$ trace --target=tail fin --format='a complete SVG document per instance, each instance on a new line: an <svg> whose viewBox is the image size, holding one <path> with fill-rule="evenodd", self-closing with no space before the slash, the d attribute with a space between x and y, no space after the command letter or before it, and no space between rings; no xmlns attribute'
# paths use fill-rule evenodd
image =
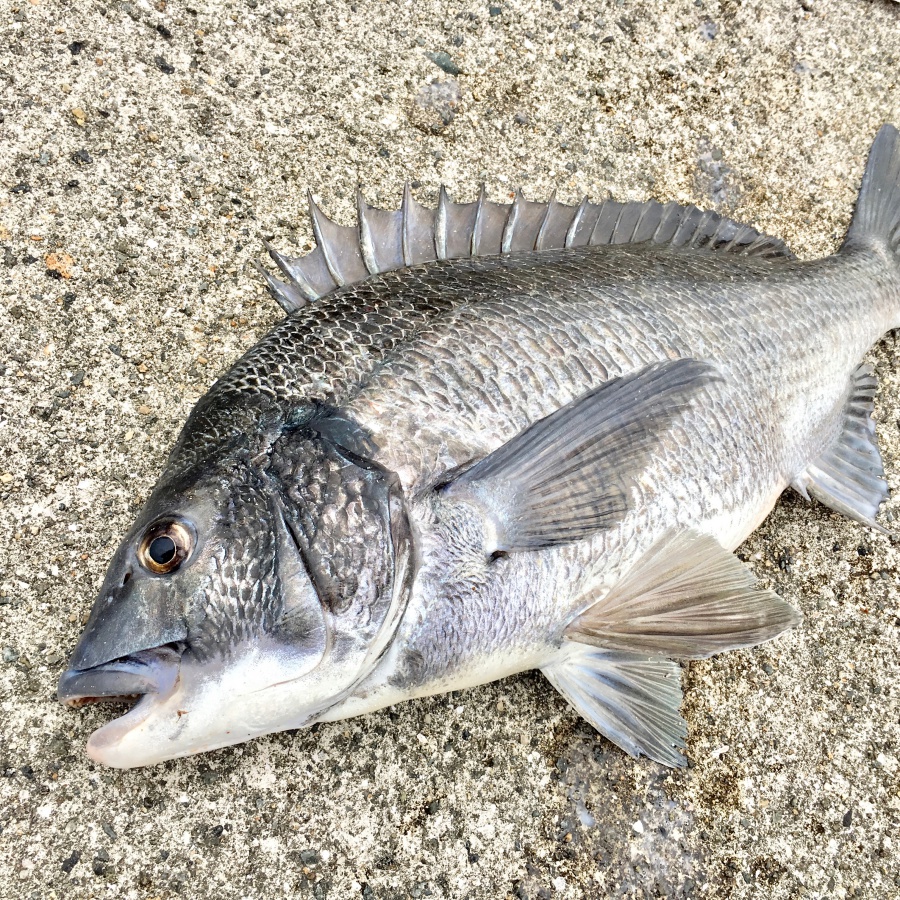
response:
<svg viewBox="0 0 900 900"><path fill-rule="evenodd" d="M885 124L879 131L871 148L854 215L843 245L847 247L870 246L874 243L886 245L895 253L900 254L900 133L893 125Z"/></svg>

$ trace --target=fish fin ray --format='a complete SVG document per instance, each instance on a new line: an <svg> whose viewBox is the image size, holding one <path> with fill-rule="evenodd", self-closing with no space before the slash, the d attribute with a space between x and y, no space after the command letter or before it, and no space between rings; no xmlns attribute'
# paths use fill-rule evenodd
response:
<svg viewBox="0 0 900 900"><path fill-rule="evenodd" d="M844 242L843 247L865 246L873 241L887 245L891 251L900 255L900 133L892 124L885 124L879 131L871 147L855 211Z"/></svg>
<svg viewBox="0 0 900 900"><path fill-rule="evenodd" d="M668 766L683 767L687 763L680 750L686 746L687 724L679 712L682 698L680 665L664 658L604 649L566 641L553 662L542 668L542 672L583 718L608 739L634 757L643 755Z"/></svg>
<svg viewBox="0 0 900 900"><path fill-rule="evenodd" d="M560 203L553 197L547 202L528 201L519 190L511 204L487 201L483 187L477 202L453 203L442 185L436 210L416 203L406 185L399 210L384 210L369 206L360 192L357 199L358 226L340 226L326 217L310 198L310 216L317 245L309 254L296 259L269 252L296 291L281 288L278 281L264 275L269 291L289 313L297 308L290 299L298 290L307 301L316 300L340 286L361 282L374 275L436 260L484 256L521 251L554 250L588 245L643 244L692 251L728 252L751 256L792 257L783 242L713 212L701 212L697 207L655 202L620 202L609 199L595 205L585 200L577 207Z"/></svg>
<svg viewBox="0 0 900 900"><path fill-rule="evenodd" d="M774 593L757 587L752 572L710 536L690 530L662 538L607 592L569 624L564 633L567 638L611 650L645 653L694 660L730 650L750 647L772 639L801 621L800 613Z"/></svg>
<svg viewBox="0 0 900 900"><path fill-rule="evenodd" d="M575 541L617 523L633 504L633 486L675 418L683 412L703 388L722 377L712 364L691 358L657 363L601 384L528 428L463 472L448 479L440 489L447 495L474 503L493 527L496 543L487 552L529 550Z"/></svg>
<svg viewBox="0 0 900 900"><path fill-rule="evenodd" d="M844 409L843 427L835 442L800 475L791 483L795 490L807 497L812 497L833 510L889 536L893 534L875 521L880 504L890 495L877 442L873 414L877 382L871 366L864 364L859 366L852 377L849 392Z"/></svg>

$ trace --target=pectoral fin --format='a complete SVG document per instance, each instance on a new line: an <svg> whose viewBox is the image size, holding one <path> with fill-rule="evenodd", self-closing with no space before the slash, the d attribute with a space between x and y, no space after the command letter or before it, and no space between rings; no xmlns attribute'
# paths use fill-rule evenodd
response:
<svg viewBox="0 0 900 900"><path fill-rule="evenodd" d="M567 626L559 657L543 670L552 683L596 729L632 755L643 754L669 766L685 764L677 748L683 748L687 728L678 711L681 702L680 667L665 657L698 658L731 649L752 646L775 637L800 621L800 614L775 594L754 587L751 574L711 537L691 531L660 541L610 590L602 593L593 604L590 593L585 599L588 607Z"/></svg>
<svg viewBox="0 0 900 900"><path fill-rule="evenodd" d="M445 485L442 490L449 496L464 499L481 507L487 520L492 523L497 546L487 549L507 551L532 550L579 540L619 522L631 506L634 485L671 426L703 388L719 378L713 365L692 358L653 364L634 373L605 382L530 427Z"/></svg>
<svg viewBox="0 0 900 900"><path fill-rule="evenodd" d="M836 441L793 482L792 486L807 499L813 497L833 510L889 536L892 534L874 520L879 507L889 494L882 461L876 440L875 425L872 416L877 385L871 366L863 364L854 373L844 411L843 427Z"/></svg>

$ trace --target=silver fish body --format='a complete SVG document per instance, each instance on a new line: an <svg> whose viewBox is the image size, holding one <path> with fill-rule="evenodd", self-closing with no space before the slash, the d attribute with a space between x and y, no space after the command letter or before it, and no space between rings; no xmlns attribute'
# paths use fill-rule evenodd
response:
<svg viewBox="0 0 900 900"><path fill-rule="evenodd" d="M538 667L588 720L627 751L679 765L686 732L680 716L679 660L767 641L800 619L776 596L757 589L732 554L790 485L869 525L887 492L870 417L875 381L859 360L884 332L900 324L900 139L887 125L875 144L854 223L840 254L806 263L745 226L651 203L594 207L593 244L581 238L586 206L472 204L473 209L441 203L433 215L405 195L402 216L362 208L358 244L313 210L320 256L297 261L274 255L290 281L269 284L291 313L225 374L196 406L150 499L117 555L59 692L65 702L140 692L136 708L92 736L88 752L117 767L147 764L287 728L354 715L405 699L468 686ZM595 237L613 212L606 238Z"/></svg>

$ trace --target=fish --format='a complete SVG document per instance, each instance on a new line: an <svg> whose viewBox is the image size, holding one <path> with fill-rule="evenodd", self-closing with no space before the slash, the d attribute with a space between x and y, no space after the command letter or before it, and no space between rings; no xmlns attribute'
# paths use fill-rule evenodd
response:
<svg viewBox="0 0 900 900"><path fill-rule="evenodd" d="M821 260L798 260L781 240L714 212L668 202L538 203L517 192L512 202L453 203L442 187L436 209L421 205L406 186L399 210L377 210L359 196L357 228L332 223L309 197L315 250L296 258L268 249L281 275L260 270L287 315L212 385L193 408L149 497L117 550L57 692L64 705L127 700L133 705L89 736L86 753L98 763L126 769L221 748L267 734L361 715L401 701L466 688L537 668L595 730L628 753L667 766L685 766L689 731L680 711L684 662L775 639L801 622L800 612L757 581L734 553L788 488L888 537L875 516L889 493L872 417L878 380L862 358L883 333L900 325L900 134L885 124L872 144L853 217L839 251Z"/></svg>

